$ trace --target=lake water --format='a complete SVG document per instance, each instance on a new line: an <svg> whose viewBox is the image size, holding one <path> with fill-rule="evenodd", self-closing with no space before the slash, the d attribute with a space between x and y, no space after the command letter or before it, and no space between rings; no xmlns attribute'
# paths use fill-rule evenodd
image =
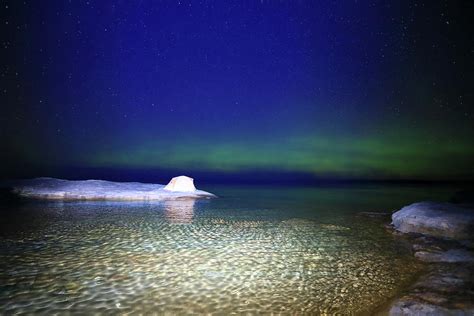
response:
<svg viewBox="0 0 474 316"><path fill-rule="evenodd" d="M48 202L33 200L1 203L0 266L0 306L2 314L23 313L47 314L68 312L89 314L146 313L256 313L263 312L368 314L394 296L416 276L421 267L413 258L407 247L393 238L383 227L384 220L360 216L358 212L389 212L419 200L447 200L457 189L445 187L353 186L314 188L248 186L244 187L217 186L201 188L217 194L220 198L211 200L188 200L161 202Z"/></svg>

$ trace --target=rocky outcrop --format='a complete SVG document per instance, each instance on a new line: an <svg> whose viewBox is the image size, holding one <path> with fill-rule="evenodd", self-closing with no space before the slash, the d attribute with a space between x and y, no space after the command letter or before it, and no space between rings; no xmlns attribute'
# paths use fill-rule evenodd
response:
<svg viewBox="0 0 474 316"><path fill-rule="evenodd" d="M451 249L446 251L419 251L414 254L416 258L422 261L429 262L445 262L449 263L464 262L474 262L474 254L471 252L464 249Z"/></svg>
<svg viewBox="0 0 474 316"><path fill-rule="evenodd" d="M389 311L389 315L461 315L474 315L474 304L472 291L474 287L473 271L474 267L472 264L462 265L444 265L436 264L429 267L428 272L424 275L411 287L407 293L392 304Z"/></svg>
<svg viewBox="0 0 474 316"><path fill-rule="evenodd" d="M403 233L416 233L443 238L458 239L472 239L474 232L474 210L448 203L420 202L407 206L396 212L392 216L392 224L395 229Z"/></svg>
<svg viewBox="0 0 474 316"><path fill-rule="evenodd" d="M421 202L409 205L392 214L392 226L397 236L408 237L407 240L412 243L414 256L421 261L428 263L427 272L400 298L391 304L388 315L474 315L474 254L472 250L474 227L474 210L468 207L446 203Z"/></svg>

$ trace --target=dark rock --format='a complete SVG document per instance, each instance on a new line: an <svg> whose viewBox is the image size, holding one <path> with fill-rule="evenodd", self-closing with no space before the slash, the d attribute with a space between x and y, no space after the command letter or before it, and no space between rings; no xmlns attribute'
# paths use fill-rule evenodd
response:
<svg viewBox="0 0 474 316"><path fill-rule="evenodd" d="M474 249L474 240L460 240L459 243L463 246L469 249Z"/></svg>
<svg viewBox="0 0 474 316"><path fill-rule="evenodd" d="M368 217L374 218L378 218L390 216L390 213L384 212L359 212L358 215Z"/></svg>
<svg viewBox="0 0 474 316"><path fill-rule="evenodd" d="M389 310L389 315L474 315L473 267L472 264L456 265L434 265L430 267L429 272L422 276L411 288L405 295L393 303Z"/></svg>
<svg viewBox="0 0 474 316"><path fill-rule="evenodd" d="M474 315L474 309L463 310L461 309L448 309L438 305L435 305L424 302L420 302L413 298L407 298L399 301L393 305L389 312L389 316L408 315L426 316L433 315L443 315L470 316Z"/></svg>
<svg viewBox="0 0 474 316"><path fill-rule="evenodd" d="M462 249L450 249L452 250L435 252L429 251L418 251L415 253L415 257L422 261L429 262L446 262L450 263L459 262L474 262L474 255L472 252Z"/></svg>
<svg viewBox="0 0 474 316"><path fill-rule="evenodd" d="M407 293L392 304L388 311L389 315L474 315L474 253L471 249L474 249L474 210L470 207L458 204L426 202L420 202L405 207L392 215L392 227L401 240L411 242L415 257L422 261L430 263L427 267L428 271L411 287Z"/></svg>
<svg viewBox="0 0 474 316"><path fill-rule="evenodd" d="M454 194L454 195L450 200L450 202L460 204L470 204L474 205L474 190L462 190L464 191L459 191Z"/></svg>

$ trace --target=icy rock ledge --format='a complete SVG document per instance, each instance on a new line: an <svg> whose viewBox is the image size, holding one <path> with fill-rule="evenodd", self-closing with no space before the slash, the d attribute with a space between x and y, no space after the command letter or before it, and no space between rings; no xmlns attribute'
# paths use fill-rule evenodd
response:
<svg viewBox="0 0 474 316"><path fill-rule="evenodd" d="M205 191L195 189L192 179L184 176L180 176L179 185L172 185L173 179L167 187L171 185L172 190L160 184L150 184L135 182L115 182L100 180L79 180L75 181L51 178L39 178L28 180L17 181L12 186L13 192L21 196L35 198L57 200L111 200L134 201L169 200L188 198L212 198L217 197L213 194ZM192 188L188 184L192 183Z"/></svg>
<svg viewBox="0 0 474 316"><path fill-rule="evenodd" d="M474 210L449 203L419 202L405 207L396 212L392 216L392 224L395 229L403 233L417 233L441 238L458 239L472 239L474 236Z"/></svg>

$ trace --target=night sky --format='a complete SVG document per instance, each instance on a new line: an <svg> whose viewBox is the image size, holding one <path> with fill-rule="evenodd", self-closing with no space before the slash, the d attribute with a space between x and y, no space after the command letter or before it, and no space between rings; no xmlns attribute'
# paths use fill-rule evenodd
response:
<svg viewBox="0 0 474 316"><path fill-rule="evenodd" d="M71 178L92 177L141 179L146 175L184 174L228 178L238 175L252 178L264 174L269 177L329 179L412 179L427 180L474 179L474 41L473 32L474 6L471 1L130 1L16 1L1 1L1 58L0 167L3 177L60 176Z"/></svg>

